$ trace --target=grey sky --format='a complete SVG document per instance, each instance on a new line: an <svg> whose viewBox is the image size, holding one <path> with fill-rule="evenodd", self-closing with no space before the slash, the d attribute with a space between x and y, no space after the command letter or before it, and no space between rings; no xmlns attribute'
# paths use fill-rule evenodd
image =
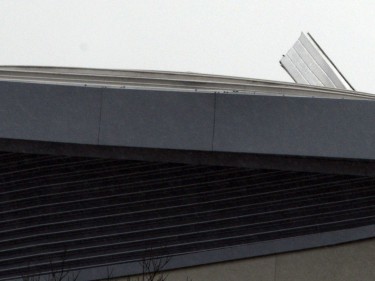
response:
<svg viewBox="0 0 375 281"><path fill-rule="evenodd" d="M0 0L0 65L45 65L105 68L172 70L241 76L271 80L292 81L279 64L279 60L297 39L301 31L309 31L357 90L375 93L375 60L373 56L375 49L375 1L323 0L254 1L246 0L219 1L211 0L125 0L121 1L99 0Z"/></svg>

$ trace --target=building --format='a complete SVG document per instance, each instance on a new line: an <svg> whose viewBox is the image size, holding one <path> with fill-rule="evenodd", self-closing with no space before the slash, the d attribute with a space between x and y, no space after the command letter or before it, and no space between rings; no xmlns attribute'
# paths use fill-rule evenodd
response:
<svg viewBox="0 0 375 281"><path fill-rule="evenodd" d="M184 281L187 274L196 281L200 276L206 280L225 280L232 271L234 280L248 280L251 275L256 280L300 280L301 276L315 280L314 272L320 273L319 280L352 280L350 275L361 271L363 281L375 278L373 266L360 267L374 262L375 207L375 166L375 104L373 95L348 90L241 78L184 73L29 67L0 67L0 157L1 227L0 280L21 279L33 274L38 276L62 269L78 276L78 280L92 280L119 277L141 274L141 261L151 256L158 260L169 258L164 269L173 270L170 276ZM347 270L338 270L344 264Z"/></svg>

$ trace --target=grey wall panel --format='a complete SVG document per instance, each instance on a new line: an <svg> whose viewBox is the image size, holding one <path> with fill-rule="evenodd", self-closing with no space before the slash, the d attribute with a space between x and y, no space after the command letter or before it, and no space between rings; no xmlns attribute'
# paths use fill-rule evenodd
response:
<svg viewBox="0 0 375 281"><path fill-rule="evenodd" d="M217 94L214 147L215 151L275 154L305 156L352 158L375 159L375 103L371 102L304 98L276 97L241 95Z"/></svg>
<svg viewBox="0 0 375 281"><path fill-rule="evenodd" d="M212 150L212 140L214 116L214 94L210 93L192 93L172 92L129 90L105 89L103 93L103 99L100 132L100 144L105 145L177 149Z"/></svg>
<svg viewBox="0 0 375 281"><path fill-rule="evenodd" d="M371 101L307 98L236 94L212 94L214 93L154 91L119 89L107 89L23 83L0 82L0 139L79 144L98 144L105 146L202 151L231 152L278 155L345 158L354 159L375 159L375 103Z"/></svg>
<svg viewBox="0 0 375 281"><path fill-rule="evenodd" d="M18 139L37 140L59 142L92 144L96 144L98 139L98 130L99 126L101 89L52 85L33 84L23 83L0 82L0 138Z"/></svg>

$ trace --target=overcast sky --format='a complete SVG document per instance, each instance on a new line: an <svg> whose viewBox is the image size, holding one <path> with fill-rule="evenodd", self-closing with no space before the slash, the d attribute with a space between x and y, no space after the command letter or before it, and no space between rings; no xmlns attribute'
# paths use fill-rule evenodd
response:
<svg viewBox="0 0 375 281"><path fill-rule="evenodd" d="M127 69L141 69L186 71L239 76L284 81L292 81L279 64L280 58L296 41L301 31L310 32L356 89L375 94L375 0L257 0L131 0L0 0L0 65L43 65Z"/></svg>

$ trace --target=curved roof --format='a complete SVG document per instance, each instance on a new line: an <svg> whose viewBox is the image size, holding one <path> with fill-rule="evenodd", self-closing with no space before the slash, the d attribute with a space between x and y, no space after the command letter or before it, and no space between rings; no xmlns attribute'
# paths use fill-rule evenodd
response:
<svg viewBox="0 0 375 281"><path fill-rule="evenodd" d="M83 68L32 66L0 66L0 81L20 81L37 83L41 83L73 85L83 85L97 87L122 88L132 88L174 90L178 89L182 90L224 92L237 92L241 93L262 92L276 95L339 98L362 99L375 99L375 95L359 92L354 92L350 90L337 89L317 86L248 78L183 72L157 71L145 70L124 70Z"/></svg>

